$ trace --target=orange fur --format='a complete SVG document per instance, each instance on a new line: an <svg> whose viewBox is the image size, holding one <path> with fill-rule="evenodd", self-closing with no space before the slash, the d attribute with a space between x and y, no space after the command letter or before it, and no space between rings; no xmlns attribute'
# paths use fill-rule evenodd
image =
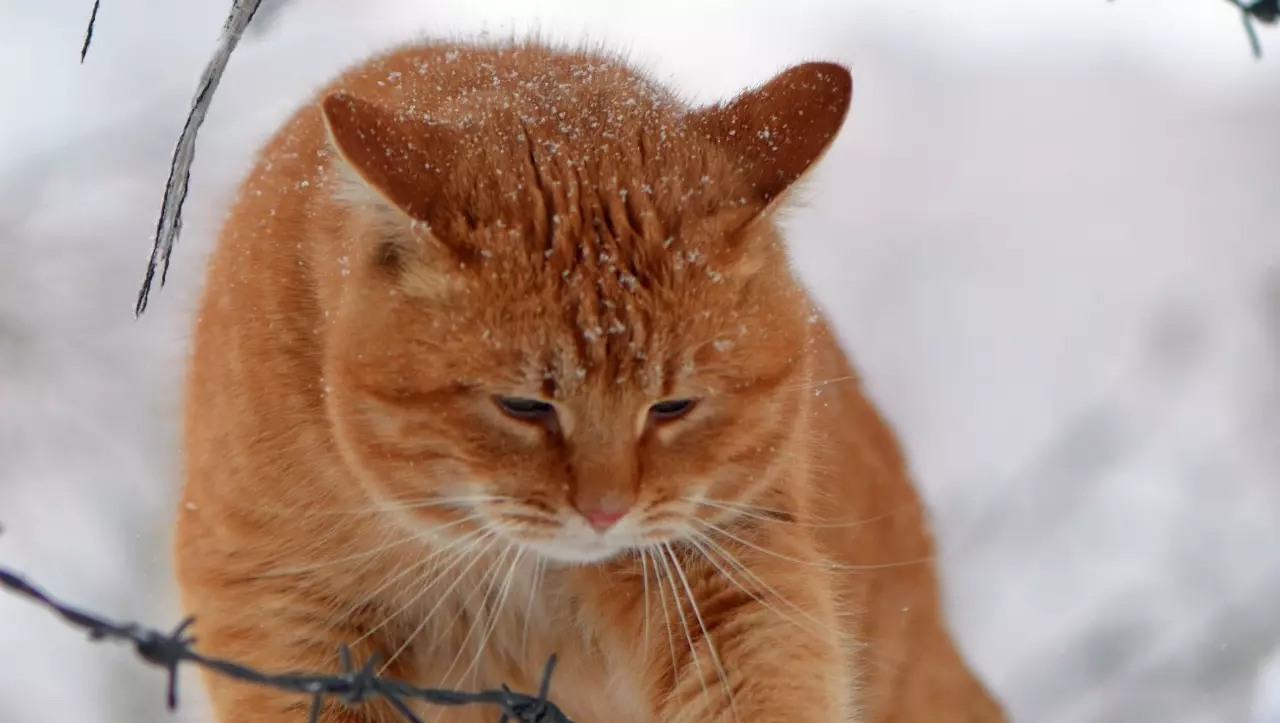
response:
<svg viewBox="0 0 1280 723"><path fill-rule="evenodd" d="M527 43L486 47L427 42L396 49L348 71L297 113L262 151L221 232L197 321L186 401L185 482L175 555L181 588L204 650L267 669L334 669L340 642L362 657L378 652L387 673L431 686L533 689L542 663L553 651L562 657L552 696L578 722L997 723L1004 716L956 652L940 612L926 522L892 433L865 397L824 318L793 275L773 215L841 127L852 95L849 73L833 63L800 64L724 105L693 109L614 58ZM209 677L206 682L222 723L302 721L308 701ZM335 706L324 711L326 723L395 719L387 709ZM493 710L423 710L426 721L489 721Z"/></svg>

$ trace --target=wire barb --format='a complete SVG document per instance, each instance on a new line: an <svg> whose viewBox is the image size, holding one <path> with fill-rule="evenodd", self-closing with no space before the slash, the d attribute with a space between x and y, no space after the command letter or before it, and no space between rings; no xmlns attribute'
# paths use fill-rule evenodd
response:
<svg viewBox="0 0 1280 723"><path fill-rule="evenodd" d="M353 663L350 649L343 644L338 651L341 673L334 675L300 672L266 673L232 661L204 655L194 649L195 638L187 634L195 619L188 617L169 633L132 623L118 623L60 602L12 571L0 567L0 588L52 611L70 625L86 631L92 641L130 642L143 662L166 671L166 706L171 711L177 707L177 673L182 664L189 664L235 680L311 697L308 721L318 723L325 701L331 697L348 706L357 706L375 699L387 701L407 723L422 723L421 717L413 711L408 701L418 701L437 706L489 705L497 708L503 721L522 723L574 723L571 719L549 700L550 679L557 658L552 655L545 664L537 695L517 693L504 685L499 689L474 692L416 687L406 682L376 675L377 657L373 656L357 668Z"/></svg>

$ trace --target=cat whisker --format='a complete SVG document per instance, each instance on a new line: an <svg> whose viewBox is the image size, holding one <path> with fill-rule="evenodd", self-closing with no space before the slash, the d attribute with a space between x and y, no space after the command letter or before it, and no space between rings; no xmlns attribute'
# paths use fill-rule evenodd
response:
<svg viewBox="0 0 1280 723"><path fill-rule="evenodd" d="M349 516L385 514L401 510L453 505L464 507L469 504L490 502L497 503L514 499L509 497L479 495L445 496L434 495L429 497L416 497L403 499L388 497L373 500L374 504L367 506L346 508L321 506L312 503L291 505L252 505L253 510L281 514L297 514L303 516Z"/></svg>
<svg viewBox="0 0 1280 723"><path fill-rule="evenodd" d="M805 560L769 550L735 535L721 527L697 518L690 518L695 522L744 546L779 559L794 563L823 569L862 572L924 564L934 561L935 556L928 556L917 559L892 563L861 565L847 565L830 561L821 561Z"/></svg>
<svg viewBox="0 0 1280 723"><path fill-rule="evenodd" d="M478 628L483 628L496 616L488 603L491 594L497 597L498 589L493 583L497 578L514 546L508 542L473 590L466 597L460 606L459 617L465 609L473 612L466 634L460 643L454 658L439 679L447 686L450 675L461 660ZM477 660L483 651L484 633L481 634L482 639L476 655ZM478 593L480 597L479 603L473 606L472 601ZM459 679L458 686L467 677L465 672ZM456 619L450 623L450 628L456 623Z"/></svg>
<svg viewBox="0 0 1280 723"><path fill-rule="evenodd" d="M482 530L474 530L451 540L442 546L433 547L428 555L408 565L394 574L388 575L386 579L370 592L364 594L363 599L343 617L351 616L363 605L375 599L383 591L412 572L432 567L432 573L436 572L435 566L444 559L456 561L460 555L463 555L481 538ZM391 616L396 617L412 604L411 602ZM461 552L456 549L463 546Z"/></svg>
<svg viewBox="0 0 1280 723"><path fill-rule="evenodd" d="M472 587L470 591L460 598L460 603L452 616L442 628L450 631L455 628L463 616L469 611L473 610L473 604L477 595L479 595L481 604L478 609L484 611L483 603L487 601L490 589L489 584L490 579L494 577L501 563L511 549L511 544L507 543L493 565L489 566ZM447 642L448 638L433 638L429 643L424 653L429 655L434 653L442 642ZM474 631L475 620L472 620L472 627L464 639L463 643L470 639L471 635ZM455 656L454 665L461 656L461 647Z"/></svg>
<svg viewBox="0 0 1280 723"><path fill-rule="evenodd" d="M648 556L644 547L637 550L642 569L643 597L644 614L643 631L644 647L647 652L649 648L650 616L650 600L648 561Z"/></svg>
<svg viewBox="0 0 1280 723"><path fill-rule="evenodd" d="M477 504L495 504L510 501L509 497L485 496L465 496L461 497L451 497L431 498L409 501L390 500L396 510L417 510L438 507L456 507L462 509L468 509Z"/></svg>
<svg viewBox="0 0 1280 723"><path fill-rule="evenodd" d="M423 542L421 537L405 532L403 537L390 543L344 557L308 565L265 572L250 576L249 579L269 579L299 575L354 561L363 560L373 557L392 549L415 542Z"/></svg>
<svg viewBox="0 0 1280 723"><path fill-rule="evenodd" d="M553 518L519 513L504 512L499 509L497 512L502 522L513 527L520 526L544 529L552 527L559 527L560 523Z"/></svg>
<svg viewBox="0 0 1280 723"><path fill-rule="evenodd" d="M333 616L333 627L344 625L370 601L376 599L380 593L404 579L422 571L430 565L430 557L407 566L400 570L386 576L380 584L371 591L363 595L362 599L340 614ZM354 645L364 640L375 632L376 628L365 632L347 644Z"/></svg>
<svg viewBox="0 0 1280 723"><path fill-rule="evenodd" d="M444 575L463 561L466 557L484 538L484 530L477 530L463 536L434 552L419 563L409 566L408 570L417 571L432 567L441 555L451 556L451 563L443 570L432 570L421 578L425 578L423 587L399 608L385 616L381 622L366 631L349 645L354 645L365 640L401 616L431 590ZM392 577L392 581L404 578L404 572ZM465 547L455 554L453 549L465 543ZM380 592L388 586L385 582L375 592Z"/></svg>
<svg viewBox="0 0 1280 723"><path fill-rule="evenodd" d="M545 573L546 563L545 559L535 554L534 568L532 575L528 599L526 605L525 617L521 641L521 652L522 656L527 654L527 647L529 630L533 614L533 604L540 591L542 579Z"/></svg>
<svg viewBox="0 0 1280 723"><path fill-rule="evenodd" d="M674 642L671 617L661 576L658 570L656 558L652 561L655 575L655 584L657 585L668 641L673 676L678 682L680 675L680 670ZM647 550L642 550L646 556L650 554Z"/></svg>
<svg viewBox="0 0 1280 723"><path fill-rule="evenodd" d="M510 593L514 577L520 563L526 552L526 548L519 548L510 564L495 605L491 611L489 626L477 646L476 654L472 662L460 677L460 683L466 680L477 667L483 655L485 647L492 636L498 625Z"/></svg>
<svg viewBox="0 0 1280 723"><path fill-rule="evenodd" d="M355 554L312 564L270 571L254 575L249 579L270 579L300 575L365 559L366 565L379 555L390 550L412 543L429 544L428 533L437 533L483 519L478 515L470 515L417 533L405 531L400 533L397 540ZM317 545L325 540L312 542Z"/></svg>
<svg viewBox="0 0 1280 723"><path fill-rule="evenodd" d="M402 643L380 668L379 674L385 673L389 667L412 643L430 622L436 613L466 576L480 561L484 560L487 554L499 540L495 534L486 529L484 534L489 543L482 549L470 556L472 561L455 576L452 584L440 595L435 604L410 634L405 637ZM434 583L444 578L444 572L435 577L431 585L427 589L434 586ZM466 556L459 556L459 560L466 559ZM418 597L425 595L426 589Z"/></svg>
<svg viewBox="0 0 1280 723"><path fill-rule="evenodd" d="M671 567L663 551L665 547L659 546L657 553L657 558L661 563L675 602L675 606L689 650L695 673L702 688L704 697L704 702L709 704L710 694L697 650L688 627L688 622L684 612L684 607L681 602L679 592L676 587Z"/></svg>
<svg viewBox="0 0 1280 723"><path fill-rule="evenodd" d="M661 549L670 561L678 575L687 594L692 611L699 626L707 646L719 680L727 698L734 720L739 721L738 713L729 680L709 631L706 626L687 576L679 560L668 543L662 543Z"/></svg>
<svg viewBox="0 0 1280 723"><path fill-rule="evenodd" d="M840 522L809 523L785 519L771 515L791 515L788 511L735 502L730 500L717 500L694 498L682 498L686 501L696 505L705 506L736 513L751 519L812 529L840 529L860 527L896 516L910 510L917 509L918 505L911 503L905 504L891 511L875 516L852 521Z"/></svg>
<svg viewBox="0 0 1280 723"><path fill-rule="evenodd" d="M796 626L820 638L840 632L814 618L806 611L778 592L750 570L727 550L706 535L694 531L692 536L688 541L732 584L769 611ZM753 592L740 582L721 563L731 566L771 596L786 605L815 627L810 627L803 622L783 613L777 606L772 604L758 594ZM720 555L721 560L717 561L713 551Z"/></svg>
<svg viewBox="0 0 1280 723"><path fill-rule="evenodd" d="M482 496L464 496L462 497L441 497L413 498L405 500L393 498L385 498L368 507L341 509L307 509L306 514L317 515L351 516L386 514L405 511L445 507L453 507L466 510L469 506L479 503L494 503L504 501L509 498Z"/></svg>

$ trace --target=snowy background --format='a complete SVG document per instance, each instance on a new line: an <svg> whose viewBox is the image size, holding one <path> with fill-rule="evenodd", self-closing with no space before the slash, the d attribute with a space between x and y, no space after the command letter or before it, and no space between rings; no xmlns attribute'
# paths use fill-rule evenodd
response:
<svg viewBox="0 0 1280 723"><path fill-rule="evenodd" d="M835 317L872 390L901 431L937 520L952 620L968 654L1021 723L1274 723L1280 720L1280 197L1280 32L1260 28L1266 59L1253 61L1236 12L1216 0L918 0L666 1L291 0L237 50L200 139L185 227L168 285L139 322L131 314L172 149L198 76L225 18L227 0L104 0L89 61L76 64L90 0L0 0L0 522L0 565L18 568L61 595L115 616L168 625L177 620L169 564L170 511L176 492L176 397L192 304L215 226L255 148L306 94L346 63L416 33L475 35L538 28L551 38L605 40L700 100L723 97L800 59L835 58L853 65L856 94L849 123L791 221L796 263ZM132 723L164 720L161 674L138 666L127 650L91 645L43 612L0 595L0 721L7 723ZM179 719L204 722L197 685L188 685Z"/></svg>

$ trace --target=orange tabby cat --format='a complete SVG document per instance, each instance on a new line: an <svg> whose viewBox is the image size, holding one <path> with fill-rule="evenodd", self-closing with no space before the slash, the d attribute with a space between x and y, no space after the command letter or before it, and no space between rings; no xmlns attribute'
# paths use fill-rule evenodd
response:
<svg viewBox="0 0 1280 723"><path fill-rule="evenodd" d="M526 43L494 46L425 43L399 48L349 70L295 115L263 150L221 233L198 317L186 404L184 489L176 553L181 589L204 651L270 670L335 670L339 643L350 643L357 658L379 653L384 673L429 686L533 690L546 657L560 654L552 699L579 723L995 723L1004 715L956 652L940 612L925 520L893 435L866 399L821 314L794 277L774 217L794 183L822 156L845 119L852 92L849 72L830 62L800 64L724 105L693 108L611 56ZM206 682L220 723L302 723L309 700L211 677ZM330 705L325 723L399 720L387 707ZM420 709L426 720L490 723L494 709Z"/></svg>

